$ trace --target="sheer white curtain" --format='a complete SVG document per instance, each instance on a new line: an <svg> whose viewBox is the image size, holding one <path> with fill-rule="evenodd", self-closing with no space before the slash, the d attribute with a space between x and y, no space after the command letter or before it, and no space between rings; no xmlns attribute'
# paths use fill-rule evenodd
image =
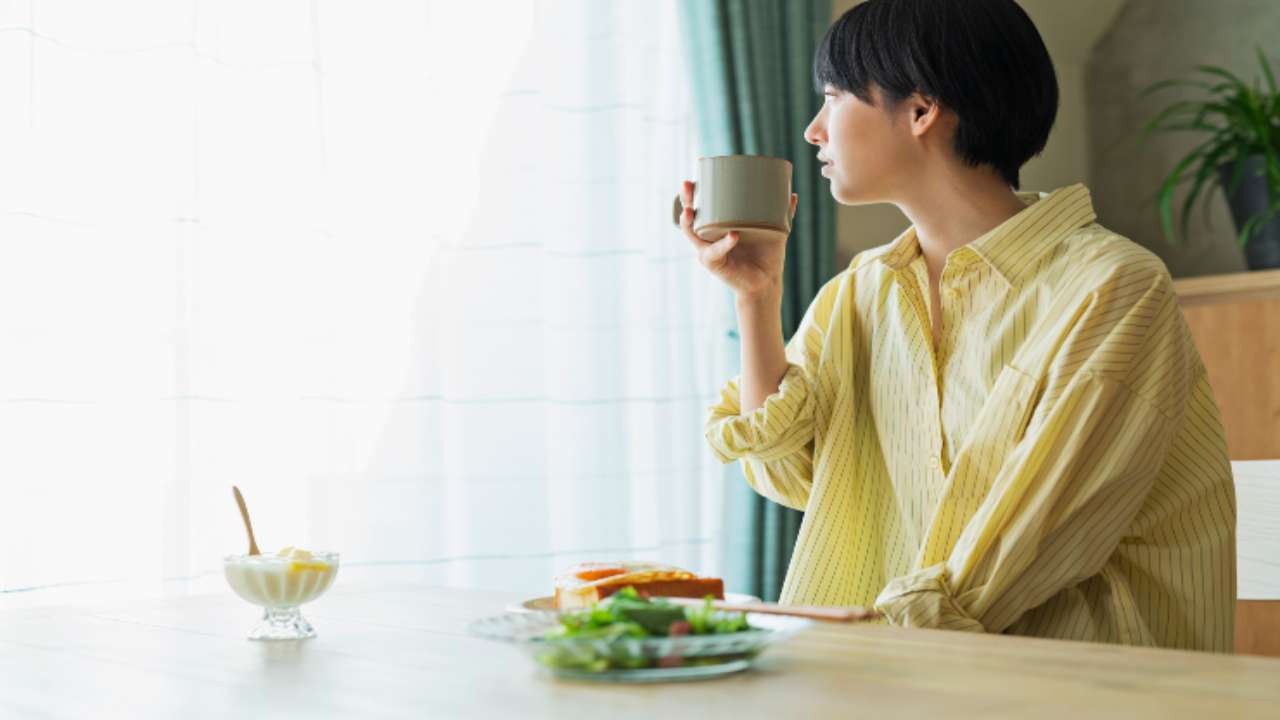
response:
<svg viewBox="0 0 1280 720"><path fill-rule="evenodd" d="M241 486L266 549L290 544L343 551L346 577L387 572L456 585L545 590L554 571L577 560L646 557L718 572L724 473L701 443L701 413L733 358L726 297L699 269L670 220L671 194L692 166L691 120L674 1L333 2L9 0L0 8L0 591L81 583L217 577L221 557L245 544L228 488Z"/></svg>

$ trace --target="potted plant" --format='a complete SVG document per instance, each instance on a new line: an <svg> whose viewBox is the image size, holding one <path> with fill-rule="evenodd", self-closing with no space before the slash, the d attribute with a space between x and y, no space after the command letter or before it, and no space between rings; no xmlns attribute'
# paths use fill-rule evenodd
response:
<svg viewBox="0 0 1280 720"><path fill-rule="evenodd" d="M1199 99L1178 101L1165 108L1143 127L1141 135L1143 142L1156 132L1189 132L1201 135L1204 139L1175 165L1163 180L1158 196L1163 232L1171 243L1177 243L1173 215L1174 189L1188 180L1191 187L1181 207L1181 230L1184 237L1194 203L1200 198L1206 209L1213 189L1223 187L1250 269L1280 268L1280 93L1267 59L1259 49L1257 53L1265 83L1265 88L1256 80L1250 85L1231 72L1218 66L1200 65L1191 79L1173 79L1155 83L1143 91L1142 97L1173 87L1198 89L1205 94Z"/></svg>

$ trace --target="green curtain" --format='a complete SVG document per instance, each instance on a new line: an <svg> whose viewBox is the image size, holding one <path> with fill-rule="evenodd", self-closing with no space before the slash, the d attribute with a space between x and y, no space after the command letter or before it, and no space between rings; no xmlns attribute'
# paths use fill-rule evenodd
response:
<svg viewBox="0 0 1280 720"><path fill-rule="evenodd" d="M804 141L803 131L820 107L822 98L813 90L812 62L818 41L831 21L831 0L683 0L681 10L700 139L699 155L746 154L787 157L794 165L793 188L800 200L786 254L782 319L785 336L790 338L816 292L834 271L835 239L835 207L815 156L818 149ZM749 489L739 469L726 491L726 548L725 578L730 586L773 601L778 598L803 514L769 502ZM737 328L725 328L736 336Z"/></svg>

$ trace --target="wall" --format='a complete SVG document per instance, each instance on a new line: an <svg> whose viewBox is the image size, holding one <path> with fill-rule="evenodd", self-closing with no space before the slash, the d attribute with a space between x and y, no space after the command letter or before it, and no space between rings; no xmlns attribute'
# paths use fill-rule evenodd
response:
<svg viewBox="0 0 1280 720"><path fill-rule="evenodd" d="M1166 172L1198 142L1196 134L1160 136L1141 154L1136 147L1136 130L1171 101L1196 97L1196 93L1177 91L1162 92L1144 100L1137 94L1151 83L1168 78L1186 76L1199 64L1221 65L1249 80L1262 75L1253 50L1260 45L1271 55L1273 68L1280 70L1280 55L1273 40L1280 35L1280 2L1270 0L1131 0L1098 45L1086 71L1089 91L1092 177L1096 207L1108 226L1159 253L1176 277L1233 272L1245 269L1241 251L1233 244L1234 226L1221 191L1212 194L1208 225L1198 204L1184 247L1173 247L1164 240L1153 198ZM1176 197L1175 210L1180 206L1184 188Z"/></svg>
<svg viewBox="0 0 1280 720"><path fill-rule="evenodd" d="M1020 0L1037 26L1054 61L1060 84L1060 111L1044 154L1026 164L1022 173L1023 190L1049 190L1085 180L1091 176L1088 143L1089 124L1086 109L1085 68L1091 49L1121 11L1123 0ZM842 269L858 251L888 242L907 226L906 220L896 208L890 205L852 207L840 206L837 216L838 260ZM833 18L838 17L861 0L834 0Z"/></svg>

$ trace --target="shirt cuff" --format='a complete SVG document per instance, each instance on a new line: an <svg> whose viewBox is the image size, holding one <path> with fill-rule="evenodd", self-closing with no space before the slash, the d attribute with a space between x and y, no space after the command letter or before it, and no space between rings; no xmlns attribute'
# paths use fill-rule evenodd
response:
<svg viewBox="0 0 1280 720"><path fill-rule="evenodd" d="M739 380L731 381L721 392L721 402L710 408L705 427L706 437L713 451L721 461L727 463L747 456L764 461L776 460L788 455L813 438L810 425L800 421L812 416L812 391L804 369L797 364L790 364L776 392L767 398L761 407L745 415L740 414Z"/></svg>
<svg viewBox="0 0 1280 720"><path fill-rule="evenodd" d="M952 592L946 565L938 564L895 579L888 583L875 602L875 607L891 624L904 627L933 628L984 632L985 628L978 620L970 616L955 598Z"/></svg>

